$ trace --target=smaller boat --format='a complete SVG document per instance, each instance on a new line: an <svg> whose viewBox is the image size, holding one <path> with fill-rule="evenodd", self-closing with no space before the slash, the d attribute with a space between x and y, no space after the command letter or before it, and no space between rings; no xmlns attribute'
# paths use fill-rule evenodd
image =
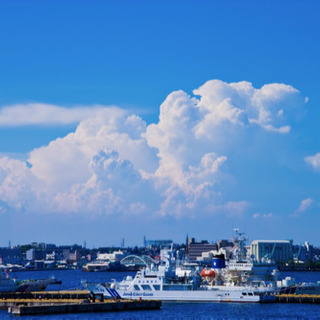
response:
<svg viewBox="0 0 320 320"><path fill-rule="evenodd" d="M0 271L0 292L12 292L17 290L18 286L15 280L11 278L7 272L4 272Z"/></svg>
<svg viewBox="0 0 320 320"><path fill-rule="evenodd" d="M311 295L320 295L320 281L313 283L314 282L305 283L307 282L297 283L296 284L295 280L290 277L288 277L283 280L282 281L282 285L280 290L280 294L287 294L304 295L302 294Z"/></svg>
<svg viewBox="0 0 320 320"><path fill-rule="evenodd" d="M61 281L56 280L54 276L50 278L46 279L37 279L19 280L12 278L7 271L0 271L0 293L7 292L24 292L41 291L45 290L48 285L57 284L61 284Z"/></svg>
<svg viewBox="0 0 320 320"><path fill-rule="evenodd" d="M60 284L63 282L56 280L56 278L54 276L53 277L46 279L31 279L20 281L19 282L19 286L16 291L17 292L28 292L39 291L43 291L48 287L46 286L56 284Z"/></svg>

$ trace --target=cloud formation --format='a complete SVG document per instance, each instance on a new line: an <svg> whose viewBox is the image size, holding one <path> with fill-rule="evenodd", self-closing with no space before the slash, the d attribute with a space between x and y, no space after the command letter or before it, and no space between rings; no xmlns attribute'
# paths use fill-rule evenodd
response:
<svg viewBox="0 0 320 320"><path fill-rule="evenodd" d="M255 219L261 218L264 219L269 219L274 217L274 214L271 212L266 214L254 213L252 217Z"/></svg>
<svg viewBox="0 0 320 320"><path fill-rule="evenodd" d="M313 199L310 197L307 198L302 200L299 206L295 211L296 213L300 213L304 212L308 209L310 208L313 203Z"/></svg>
<svg viewBox="0 0 320 320"><path fill-rule="evenodd" d="M319 170L320 168L320 153L317 153L317 154L313 156L309 156L305 157L305 162L313 167L314 169Z"/></svg>
<svg viewBox="0 0 320 320"><path fill-rule="evenodd" d="M226 83L219 80L212 80L195 90L193 97L180 90L171 93L160 106L159 122L148 125L140 117L116 107L68 108L39 104L33 104L5 107L0 110L0 126L40 124L64 124L78 123L77 129L64 137L54 140L46 146L32 150L27 162L5 158L0 159L0 212L13 210L17 211L59 213L104 214L151 214L181 216L194 216L206 212L221 212L230 216L241 216L249 205L246 200L236 201L232 199L223 200L219 187L222 183L229 152L235 147L234 142L237 136L248 129L261 131L267 134L271 132L284 134L290 132L290 122L297 110L304 105L304 100L295 88L282 84L268 84L257 90L250 82Z"/></svg>
<svg viewBox="0 0 320 320"><path fill-rule="evenodd" d="M0 109L0 127L7 127L27 125L65 125L78 123L98 113L104 108L102 106L78 107L69 108L53 105L41 103L30 103L28 104L20 104L9 106L5 106Z"/></svg>

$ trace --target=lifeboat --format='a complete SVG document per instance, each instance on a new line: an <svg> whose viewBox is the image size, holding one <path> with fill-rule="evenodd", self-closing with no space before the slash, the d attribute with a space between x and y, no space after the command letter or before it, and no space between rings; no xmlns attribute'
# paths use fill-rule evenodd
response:
<svg viewBox="0 0 320 320"><path fill-rule="evenodd" d="M203 269L201 272L201 277L208 277L213 278L215 277L215 273L214 270L207 269Z"/></svg>

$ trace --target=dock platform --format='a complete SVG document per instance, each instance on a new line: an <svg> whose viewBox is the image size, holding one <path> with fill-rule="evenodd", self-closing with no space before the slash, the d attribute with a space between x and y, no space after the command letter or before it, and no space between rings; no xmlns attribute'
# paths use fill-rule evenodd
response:
<svg viewBox="0 0 320 320"><path fill-rule="evenodd" d="M295 303L314 304L320 304L320 295L311 295L297 294L299 295L293 294L283 294L279 295L276 295L276 302L283 303Z"/></svg>
<svg viewBox="0 0 320 320"><path fill-rule="evenodd" d="M2 300L13 299L43 299L41 300L50 299L89 299L91 295L89 291L87 290L60 290L58 291L49 291L27 292L10 292L0 293L0 301Z"/></svg>
<svg viewBox="0 0 320 320"><path fill-rule="evenodd" d="M9 307L8 312L13 315L20 315L18 316L27 315L52 314L80 313L99 312L115 312L124 311L147 310L156 310L160 309L161 305L161 301L156 301L144 300L140 301L124 300L118 301L99 302L89 303L75 303L55 304L26 306L22 305L11 307Z"/></svg>
<svg viewBox="0 0 320 320"><path fill-rule="evenodd" d="M4 293L0 294L0 309L8 309L8 312L13 315L26 315L49 314L75 313L94 312L108 312L123 311L146 310L153 310L160 309L161 305L161 301L157 301L143 300L139 301L135 300L114 300L110 299L104 300L102 295L94 295L86 290L77 290L73 291L50 291L19 293Z"/></svg>

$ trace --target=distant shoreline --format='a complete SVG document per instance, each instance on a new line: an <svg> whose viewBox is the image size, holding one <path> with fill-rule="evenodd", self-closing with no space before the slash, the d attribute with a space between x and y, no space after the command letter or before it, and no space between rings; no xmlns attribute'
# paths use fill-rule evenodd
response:
<svg viewBox="0 0 320 320"><path fill-rule="evenodd" d="M294 267L296 266L278 266L279 271L285 271L306 272L320 272L320 268L312 268L304 266Z"/></svg>

